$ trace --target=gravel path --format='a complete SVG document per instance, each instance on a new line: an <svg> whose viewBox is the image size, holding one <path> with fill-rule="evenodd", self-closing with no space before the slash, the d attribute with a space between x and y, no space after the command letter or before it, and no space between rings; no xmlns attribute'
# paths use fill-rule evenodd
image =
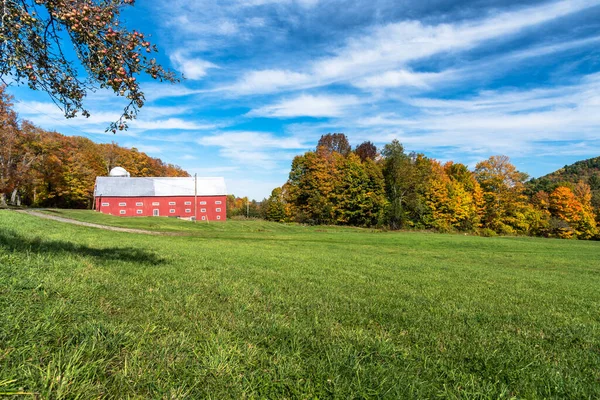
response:
<svg viewBox="0 0 600 400"><path fill-rule="evenodd" d="M119 232L134 233L152 235L174 236L178 236L178 233L169 233L137 229L125 228L116 227L98 224L79 221L62 217L47 214L31 210L15 210L15 212L23 213L39 217L44 219L48 219L71 224L76 225L89 227Z"/></svg>

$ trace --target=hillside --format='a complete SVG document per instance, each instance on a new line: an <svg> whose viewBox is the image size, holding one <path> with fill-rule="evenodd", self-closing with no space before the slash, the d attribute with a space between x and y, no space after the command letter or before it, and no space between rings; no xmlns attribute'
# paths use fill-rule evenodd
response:
<svg viewBox="0 0 600 400"><path fill-rule="evenodd" d="M532 194L542 190L550 192L558 186L567 186L574 185L581 181L589 184L593 195L592 203L596 209L600 209L600 157L596 157L590 159L582 160L566 166L556 171L541 177L532 179L527 183L528 191Z"/></svg>
<svg viewBox="0 0 600 400"><path fill-rule="evenodd" d="M0 85L0 185L0 207L10 204L49 207L89 208L92 202L95 180L97 176L107 175L114 166L125 167L134 177L155 176L190 176L187 172L177 166L165 163L159 159L150 157L134 148L128 149L114 144L98 144L84 137L67 136L40 128L25 120L21 120L13 109L10 96L6 95Z"/></svg>

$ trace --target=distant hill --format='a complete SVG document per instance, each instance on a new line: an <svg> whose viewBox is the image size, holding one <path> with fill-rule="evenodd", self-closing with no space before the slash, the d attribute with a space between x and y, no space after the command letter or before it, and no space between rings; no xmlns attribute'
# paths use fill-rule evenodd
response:
<svg viewBox="0 0 600 400"><path fill-rule="evenodd" d="M590 159L579 161L539 178L534 178L528 181L526 185L530 194L533 194L541 190L548 192L552 191L559 186L570 186L582 181L590 185L593 195L593 204L596 209L600 209L600 157L596 157Z"/></svg>

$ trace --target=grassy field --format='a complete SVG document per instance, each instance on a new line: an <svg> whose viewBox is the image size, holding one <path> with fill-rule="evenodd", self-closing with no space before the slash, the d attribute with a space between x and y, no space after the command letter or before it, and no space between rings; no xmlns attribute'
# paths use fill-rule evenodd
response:
<svg viewBox="0 0 600 400"><path fill-rule="evenodd" d="M303 227L255 221L197 224L163 218L124 219L87 212L69 212L64 215L103 224L184 233L189 236L153 236L114 232L71 225L0 210L0 393L38 393L41 398L434 398L600 398L600 243L526 238L490 238L419 233L393 233L344 228Z"/></svg>

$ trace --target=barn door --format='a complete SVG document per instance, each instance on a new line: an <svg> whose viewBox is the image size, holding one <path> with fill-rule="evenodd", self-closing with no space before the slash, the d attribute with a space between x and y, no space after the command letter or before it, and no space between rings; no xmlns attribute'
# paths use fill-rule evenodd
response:
<svg viewBox="0 0 600 400"><path fill-rule="evenodd" d="M154 209L153 212L153 216L159 216L159 211L158 209Z"/></svg>

